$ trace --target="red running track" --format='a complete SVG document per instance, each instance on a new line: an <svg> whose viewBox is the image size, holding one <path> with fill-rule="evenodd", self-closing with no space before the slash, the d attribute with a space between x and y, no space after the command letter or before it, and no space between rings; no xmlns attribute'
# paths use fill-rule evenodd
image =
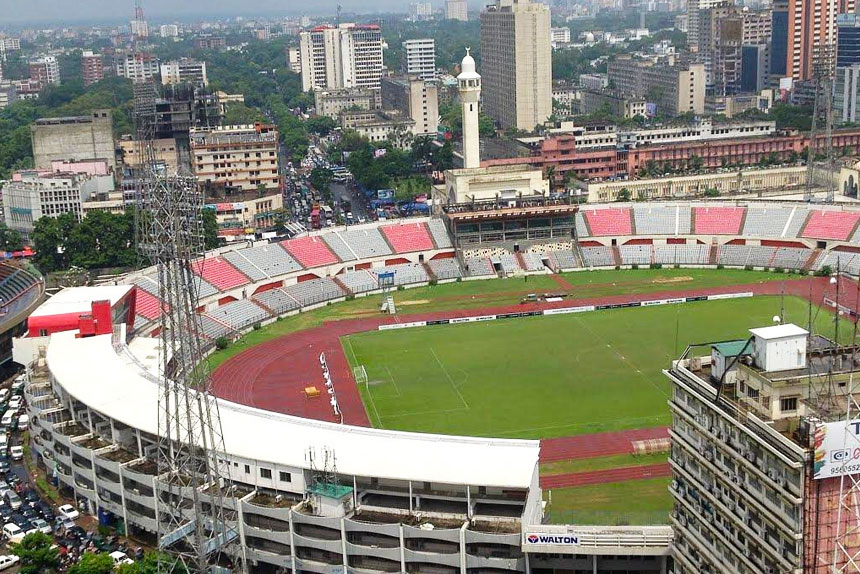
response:
<svg viewBox="0 0 860 574"><path fill-rule="evenodd" d="M597 457L624 454L632 454L632 441L665 438L669 436L668 427L656 427L652 428L600 433L554 438L541 440L540 461L546 462Z"/></svg>
<svg viewBox="0 0 860 574"><path fill-rule="evenodd" d="M668 462L649 465L624 467L593 471L544 476L540 476L540 486L544 489L574 487L652 478L671 477L671 470Z"/></svg>
<svg viewBox="0 0 860 574"><path fill-rule="evenodd" d="M306 400L302 389L314 385L321 390L326 389L318 359L320 352L325 352L345 424L371 426L339 340L341 336L375 329L380 325L400 322L400 317L380 316L328 322L322 326L282 337L251 347L219 366L212 375L214 393L223 399L266 410L321 420L336 421L326 396ZM566 307L573 305L599 305L670 298L723 294L750 291L757 295L779 295L784 287L787 294L807 298L811 292L813 302L820 305L825 294L834 299L835 290L826 278L789 279L780 281L690 290L678 290L643 294L569 299L554 303L532 303L500 307L413 314L406 316L407 321L417 321ZM857 309L857 283L842 277L840 285L842 304ZM553 449L562 449L563 440L544 441ZM582 446L585 452L594 452L586 437L583 442L573 442ZM568 459L577 456L573 449L567 449ZM610 439L591 437L598 442ZM629 444L623 452L629 452Z"/></svg>

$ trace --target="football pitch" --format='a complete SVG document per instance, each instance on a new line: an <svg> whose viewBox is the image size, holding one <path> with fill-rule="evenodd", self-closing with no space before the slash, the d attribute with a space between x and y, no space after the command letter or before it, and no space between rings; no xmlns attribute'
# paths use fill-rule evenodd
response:
<svg viewBox="0 0 860 574"><path fill-rule="evenodd" d="M773 317L781 312L782 297L759 297L515 319L499 321L359 333L342 339L343 348L352 366L364 366L368 381L359 387L370 421L378 428L450 434L520 438L542 438L666 425L670 422L668 407L669 385L661 371L690 344L747 337L749 328L773 325ZM785 321L807 326L809 305L800 298L785 297ZM832 314L816 311L816 329L823 334L832 333Z"/></svg>

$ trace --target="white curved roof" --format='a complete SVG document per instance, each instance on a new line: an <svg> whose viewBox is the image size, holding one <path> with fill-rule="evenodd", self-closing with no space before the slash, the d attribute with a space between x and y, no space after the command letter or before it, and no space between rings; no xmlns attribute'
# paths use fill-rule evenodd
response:
<svg viewBox="0 0 860 574"><path fill-rule="evenodd" d="M298 468L305 468L308 449L320 450L326 448L335 451L339 472L360 476L480 486L528 488L531 484L539 453L539 441L476 438L389 431L335 424L276 413L219 400L219 410L227 454L254 460ZM49 369L57 382L68 394L95 410L128 426L157 435L157 410L159 389L148 370L158 365L154 355L156 347L145 339L133 341L131 347L141 357L135 358L128 346L116 352L108 335L75 339L75 332L62 332L51 335L46 357Z"/></svg>
<svg viewBox="0 0 860 574"><path fill-rule="evenodd" d="M466 55L461 62L461 72L457 77L458 80L479 79L482 77L476 72L476 64L474 59L470 54L470 49L466 48Z"/></svg>

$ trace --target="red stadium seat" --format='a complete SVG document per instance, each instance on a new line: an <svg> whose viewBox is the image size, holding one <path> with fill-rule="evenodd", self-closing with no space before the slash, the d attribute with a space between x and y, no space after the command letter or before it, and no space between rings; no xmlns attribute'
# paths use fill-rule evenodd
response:
<svg viewBox="0 0 860 574"><path fill-rule="evenodd" d="M619 236L632 235L632 216L630 208L610 209L606 209L586 210L584 213L593 236Z"/></svg>
<svg viewBox="0 0 860 574"><path fill-rule="evenodd" d="M250 283L248 279L234 267L224 259L220 257L211 257L204 259L195 261L192 265L192 270L201 277L221 291L225 291L245 284Z"/></svg>
<svg viewBox="0 0 860 574"><path fill-rule="evenodd" d="M419 251L433 250L435 247L426 227L423 223L408 223L381 227L382 231L396 253L405 253Z"/></svg>
<svg viewBox="0 0 860 574"><path fill-rule="evenodd" d="M142 316L147 319L154 320L158 318L161 314L161 302L154 296L148 292L136 286L135 301L135 314Z"/></svg>
<svg viewBox="0 0 860 574"><path fill-rule="evenodd" d="M739 235L745 212L745 208L741 207L694 207L695 234L726 235Z"/></svg>
<svg viewBox="0 0 860 574"><path fill-rule="evenodd" d="M831 240L847 240L851 235L860 217L860 213L855 212L833 211L813 211L810 216L801 237Z"/></svg>

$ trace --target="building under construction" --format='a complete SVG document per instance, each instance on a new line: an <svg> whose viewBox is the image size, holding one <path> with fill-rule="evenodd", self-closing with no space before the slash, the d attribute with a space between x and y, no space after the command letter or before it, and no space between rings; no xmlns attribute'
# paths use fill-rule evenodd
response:
<svg viewBox="0 0 860 574"><path fill-rule="evenodd" d="M796 325L779 323L751 330L747 339L693 345L665 372L672 385L670 404L672 416L671 449L675 573L680 574L732 573L783 573L828 574L858 571L860 494L856 481L860 480L860 417L855 404L860 376L860 357L857 346L837 345L836 340L848 341L851 333L814 334ZM831 280L828 289L832 300L840 283Z"/></svg>

